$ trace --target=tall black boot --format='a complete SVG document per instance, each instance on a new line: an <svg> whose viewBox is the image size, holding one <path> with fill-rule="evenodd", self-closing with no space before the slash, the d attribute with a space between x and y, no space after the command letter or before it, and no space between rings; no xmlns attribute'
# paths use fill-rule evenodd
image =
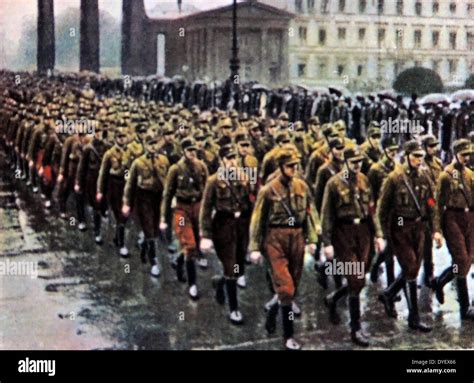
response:
<svg viewBox="0 0 474 383"><path fill-rule="evenodd" d="M148 259L149 261L152 266L156 264L157 264L156 257L156 253L155 240L153 239L149 239L144 241L147 243L148 251Z"/></svg>
<svg viewBox="0 0 474 383"><path fill-rule="evenodd" d="M282 318L283 332L284 338L287 339L293 338L294 334L294 316L292 313L291 309L291 305L281 305L281 312Z"/></svg>
<svg viewBox="0 0 474 383"><path fill-rule="evenodd" d="M336 325L339 324L341 320L339 315L337 311L337 304L338 300L345 296L348 292L348 286L343 286L330 294L324 298L324 304L329 308L330 322Z"/></svg>
<svg viewBox="0 0 474 383"><path fill-rule="evenodd" d="M379 275L379 271L380 267L384 260L384 254L376 254L373 259L373 263L370 274L370 279L372 283L377 283Z"/></svg>
<svg viewBox="0 0 474 383"><path fill-rule="evenodd" d="M84 195L79 193L75 193L76 206L76 210L79 223L79 230L83 231L86 229L85 224L85 208Z"/></svg>
<svg viewBox="0 0 474 383"><path fill-rule="evenodd" d="M268 334L274 334L276 330L276 320L280 306L278 300L277 302L273 304L270 308L267 313L266 319L265 326L266 329Z"/></svg>
<svg viewBox="0 0 474 383"><path fill-rule="evenodd" d="M94 232L95 240L96 244L100 245L102 244L101 229L101 215L99 211L94 210L93 214L93 218Z"/></svg>
<svg viewBox="0 0 474 383"><path fill-rule="evenodd" d="M422 332L430 332L432 328L420 322L418 303L418 297L417 284L416 280L406 282L406 290L407 288L406 294L409 311L408 324L411 329L418 330Z"/></svg>
<svg viewBox="0 0 474 383"><path fill-rule="evenodd" d="M282 305L281 307L284 342L285 348L288 350L297 350L302 349L300 345L294 338L294 315L291 305Z"/></svg>
<svg viewBox="0 0 474 383"><path fill-rule="evenodd" d="M325 291L328 287L327 275L325 271L326 267L329 262L316 261L314 266L315 270L317 273L316 277L319 284Z"/></svg>
<svg viewBox="0 0 474 383"><path fill-rule="evenodd" d="M352 342L362 347L369 347L369 342L365 334L362 332L360 322L360 299L358 294L356 295L350 295L349 298L350 325L351 331L351 336Z"/></svg>
<svg viewBox="0 0 474 383"><path fill-rule="evenodd" d="M140 251L140 258L142 263L145 264L147 263L147 258L146 256L148 252L148 241L146 240L144 240L141 246Z"/></svg>
<svg viewBox="0 0 474 383"><path fill-rule="evenodd" d="M119 226L121 225L116 224L115 229L115 233L114 237L113 242L116 247L120 247L119 238Z"/></svg>
<svg viewBox="0 0 474 383"><path fill-rule="evenodd" d="M233 278L226 278L225 283L226 287L230 313L229 316L230 319L233 324L239 325L243 323L243 318L241 314L238 309L237 286L237 280Z"/></svg>
<svg viewBox="0 0 474 383"><path fill-rule="evenodd" d="M335 283L335 287L338 289L342 287L342 283L343 279L341 275L336 275L338 274L334 275L333 274L333 278Z"/></svg>
<svg viewBox="0 0 474 383"><path fill-rule="evenodd" d="M129 256L128 250L125 246L125 225L121 224L122 225L118 225L118 245L120 248L119 252L121 257L126 258Z"/></svg>
<svg viewBox="0 0 474 383"><path fill-rule="evenodd" d="M224 289L225 283L225 279L222 275L218 277L214 277L212 281L214 289L215 289L215 298L218 304L223 305L225 304L225 293Z"/></svg>
<svg viewBox="0 0 474 383"><path fill-rule="evenodd" d="M94 234L96 237L101 235L101 215L99 211L94 210L93 213Z"/></svg>
<svg viewBox="0 0 474 383"><path fill-rule="evenodd" d="M189 286L188 293L191 298L191 299L195 300L199 299L199 296L197 291L196 280L196 268L195 261L193 260L186 260L186 266L188 285Z"/></svg>
<svg viewBox="0 0 474 383"><path fill-rule="evenodd" d="M394 282L383 291L378 297L379 301L383 303L387 315L392 318L397 318L397 313L395 308L394 299L398 293L403 287L405 283L405 279L401 273Z"/></svg>
<svg viewBox="0 0 474 383"><path fill-rule="evenodd" d="M177 280L180 282L184 283L186 282L186 278L184 274L184 254L182 253L180 253L176 259L175 267L176 269Z"/></svg>
<svg viewBox="0 0 474 383"><path fill-rule="evenodd" d="M466 320L474 320L474 309L470 307L469 294L466 277L457 276L456 279L458 298L460 307L460 311L461 319Z"/></svg>
<svg viewBox="0 0 474 383"><path fill-rule="evenodd" d="M395 267L393 254L390 249L388 252L386 248L385 250L384 259L386 269L387 287L391 285L395 280Z"/></svg>
<svg viewBox="0 0 474 383"><path fill-rule="evenodd" d="M160 270L157 259L155 239L145 239L146 246L148 247L148 258L150 263L152 267L150 272L153 277L157 278L160 274Z"/></svg>
<svg viewBox="0 0 474 383"><path fill-rule="evenodd" d="M449 267L445 269L439 277L434 278L431 282L431 287L435 293L435 295L437 299L440 304L444 304L444 294L443 287L448 283L454 279L454 274L452 266L449 266Z"/></svg>

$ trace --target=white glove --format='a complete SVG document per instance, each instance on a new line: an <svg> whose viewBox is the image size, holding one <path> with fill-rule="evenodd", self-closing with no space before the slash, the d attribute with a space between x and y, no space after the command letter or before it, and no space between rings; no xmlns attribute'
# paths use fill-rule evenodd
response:
<svg viewBox="0 0 474 383"><path fill-rule="evenodd" d="M385 250L387 243L385 239L379 237L375 239L375 248L377 253L379 254L383 252Z"/></svg>
<svg viewBox="0 0 474 383"><path fill-rule="evenodd" d="M74 190L76 193L80 193L80 188L79 184L75 184L74 189Z"/></svg>
<svg viewBox="0 0 474 383"><path fill-rule="evenodd" d="M160 222L159 227L160 230L163 231L167 230L168 226L166 222Z"/></svg>
<svg viewBox="0 0 474 383"><path fill-rule="evenodd" d="M324 255L328 261L331 261L334 257L334 248L331 244L330 246L325 246L323 250L324 251Z"/></svg>
<svg viewBox="0 0 474 383"><path fill-rule="evenodd" d="M250 254L250 261L254 264L261 264L263 260L263 259L262 255L260 251L252 251Z"/></svg>
<svg viewBox="0 0 474 383"><path fill-rule="evenodd" d="M200 248L202 252L206 253L210 251L213 247L213 241L210 239L206 238L202 238L200 242Z"/></svg>

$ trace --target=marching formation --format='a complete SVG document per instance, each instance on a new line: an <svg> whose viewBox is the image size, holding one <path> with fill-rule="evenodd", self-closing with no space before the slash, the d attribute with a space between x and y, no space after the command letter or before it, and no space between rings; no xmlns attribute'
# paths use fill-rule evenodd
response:
<svg viewBox="0 0 474 383"><path fill-rule="evenodd" d="M316 112L299 119L283 110L275 116L267 109L257 109L254 114L236 110L152 100L139 94L100 92L108 87L97 78L72 81L65 76L45 78L2 72L0 78L0 142L13 175L42 196L45 210L57 204L61 219L76 218L81 232L91 227L97 246L103 245L102 218L111 214L115 230L114 243L119 257L131 257L127 227L139 225L140 261L149 264L150 276L160 278L159 241L178 245L173 263L177 280L187 284L189 299L198 300L205 284L198 279L197 267L206 268L210 256L216 254L222 266L222 274L212 279L216 302L221 305L228 304L230 323L240 325L246 321L239 308L238 289L248 287L244 271L249 264L264 264L269 290L265 327L269 334L275 333L277 316L281 315L285 349L301 349L294 333L294 321L302 311L296 302L305 254L313 256L318 283L327 291L329 277L334 280L335 289L323 298L333 325L341 323L337 304L347 295L352 342L360 346L370 346L369 336L362 331L360 295L366 283L366 273L371 282L377 282L382 264L385 269L386 287L378 297L388 317L397 319L396 304L403 289L409 310L408 325L413 331L428 332L432 329L423 322L419 312L417 278L422 265L425 285L431 288L440 304L444 303L443 287L455 280L461 320L474 320L466 279L474 256L474 108L471 102L463 127L454 131L449 155L440 158L440 138L444 138L443 119L434 114L432 124L421 132L405 132L403 138L382 128L385 99L373 100L373 118L365 120L363 129L344 114L344 100L328 98L329 118L323 122ZM446 241L453 264L438 276L434 276L433 251ZM400 266L400 274L395 276L395 257ZM341 269L330 269L335 260L342 265ZM414 119L418 110L414 99ZM69 199L75 210L68 210Z"/></svg>

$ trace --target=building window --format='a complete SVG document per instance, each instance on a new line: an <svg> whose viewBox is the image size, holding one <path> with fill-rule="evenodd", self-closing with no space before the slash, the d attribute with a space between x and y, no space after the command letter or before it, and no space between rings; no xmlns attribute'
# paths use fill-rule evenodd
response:
<svg viewBox="0 0 474 383"><path fill-rule="evenodd" d="M403 30L401 29L397 29L396 32L395 40L396 42L396 48L398 49L403 48Z"/></svg>
<svg viewBox="0 0 474 383"><path fill-rule="evenodd" d="M299 27L299 38L301 43L306 43L307 35L307 28L305 27Z"/></svg>
<svg viewBox="0 0 474 383"><path fill-rule="evenodd" d="M377 3L377 10L379 14L383 14L384 12L384 0L378 0Z"/></svg>
<svg viewBox="0 0 474 383"><path fill-rule="evenodd" d="M380 28L379 30L378 28L378 42L379 44L384 42L385 38L385 30L384 28Z"/></svg>
<svg viewBox="0 0 474 383"><path fill-rule="evenodd" d="M360 42L361 40L362 42L365 38L366 33L366 29L364 28L359 28L358 34Z"/></svg>
<svg viewBox="0 0 474 383"><path fill-rule="evenodd" d="M321 13L323 14L327 14L329 11L329 0L321 0Z"/></svg>
<svg viewBox="0 0 474 383"><path fill-rule="evenodd" d="M440 32L438 31L433 31L432 34L432 43L434 48L437 48L439 46L439 42Z"/></svg>
<svg viewBox="0 0 474 383"><path fill-rule="evenodd" d="M449 35L449 41L450 49L456 49L456 39L457 35L456 32L451 32Z"/></svg>
<svg viewBox="0 0 474 383"><path fill-rule="evenodd" d="M403 10L404 4L403 0L397 0L396 8L397 12L397 15L403 15Z"/></svg>
<svg viewBox="0 0 474 383"><path fill-rule="evenodd" d="M345 70L345 66L341 64L340 63L337 67L337 70L338 76L342 76L343 75Z"/></svg>
<svg viewBox="0 0 474 383"><path fill-rule="evenodd" d="M419 1L418 0L415 4L415 12L417 16L421 16L422 12L422 3Z"/></svg>
<svg viewBox="0 0 474 383"><path fill-rule="evenodd" d="M344 12L345 10L346 4L345 0L339 0L339 12Z"/></svg>
<svg viewBox="0 0 474 383"><path fill-rule="evenodd" d="M397 61L397 62L394 63L394 77L398 76L401 72L403 69L403 63Z"/></svg>
<svg viewBox="0 0 474 383"><path fill-rule="evenodd" d="M298 65L298 77L305 77L306 75L306 64L302 63L301 63L299 64Z"/></svg>
<svg viewBox="0 0 474 383"><path fill-rule="evenodd" d="M360 65L360 63L357 67L357 76L360 77L363 75L363 65Z"/></svg>
<svg viewBox="0 0 474 383"><path fill-rule="evenodd" d="M296 11L302 13L303 11L303 1L301 0L295 0L295 7Z"/></svg>
<svg viewBox="0 0 474 383"><path fill-rule="evenodd" d="M338 28L338 39L340 40L344 40L346 37L346 28L340 28L342 27Z"/></svg>
<svg viewBox="0 0 474 383"><path fill-rule="evenodd" d="M415 30L414 33L414 44L415 48L421 48L422 33L421 30Z"/></svg>
<svg viewBox="0 0 474 383"><path fill-rule="evenodd" d="M454 14L455 13L456 13L457 6L455 2L451 2L449 6L450 12Z"/></svg>
<svg viewBox="0 0 474 383"><path fill-rule="evenodd" d="M432 60L432 67L433 71L438 72L439 72L440 66L440 60Z"/></svg>
<svg viewBox="0 0 474 383"><path fill-rule="evenodd" d="M326 30L324 29L320 29L319 32L319 42L321 45L325 45L326 39Z"/></svg>
<svg viewBox="0 0 474 383"><path fill-rule="evenodd" d="M415 67L421 67L422 65L423 64L419 61L415 61L414 64Z"/></svg>
<svg viewBox="0 0 474 383"><path fill-rule="evenodd" d="M367 6L367 0L359 0L359 13L363 14L364 13L365 13Z"/></svg>
<svg viewBox="0 0 474 383"><path fill-rule="evenodd" d="M320 63L319 66L319 74L321 78L326 77L327 73L327 68L326 63Z"/></svg>
<svg viewBox="0 0 474 383"><path fill-rule="evenodd" d="M315 0L307 0L307 6L308 12L313 12L315 7Z"/></svg>
<svg viewBox="0 0 474 383"><path fill-rule="evenodd" d="M455 74L457 71L457 60L451 59L449 61L448 59L449 73L451 74Z"/></svg>
<svg viewBox="0 0 474 383"><path fill-rule="evenodd" d="M473 51L474 51L474 32L467 32L467 44L468 50Z"/></svg>
<svg viewBox="0 0 474 383"><path fill-rule="evenodd" d="M438 14L439 10L439 3L438 1L434 1L433 3L432 10L434 15Z"/></svg>
<svg viewBox="0 0 474 383"><path fill-rule="evenodd" d="M473 1L469 1L467 5L467 12L469 16L474 16L474 3Z"/></svg>

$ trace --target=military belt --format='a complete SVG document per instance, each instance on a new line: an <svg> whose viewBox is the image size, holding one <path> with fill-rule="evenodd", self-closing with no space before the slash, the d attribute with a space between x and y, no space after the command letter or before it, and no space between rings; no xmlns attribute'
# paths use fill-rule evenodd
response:
<svg viewBox="0 0 474 383"><path fill-rule="evenodd" d="M303 225L297 224L293 225L283 224L271 224L267 227L272 228L277 228L294 229L299 229L303 228Z"/></svg>
<svg viewBox="0 0 474 383"><path fill-rule="evenodd" d="M188 198L176 197L176 201L179 203L184 204L191 204L201 201L196 197Z"/></svg>

